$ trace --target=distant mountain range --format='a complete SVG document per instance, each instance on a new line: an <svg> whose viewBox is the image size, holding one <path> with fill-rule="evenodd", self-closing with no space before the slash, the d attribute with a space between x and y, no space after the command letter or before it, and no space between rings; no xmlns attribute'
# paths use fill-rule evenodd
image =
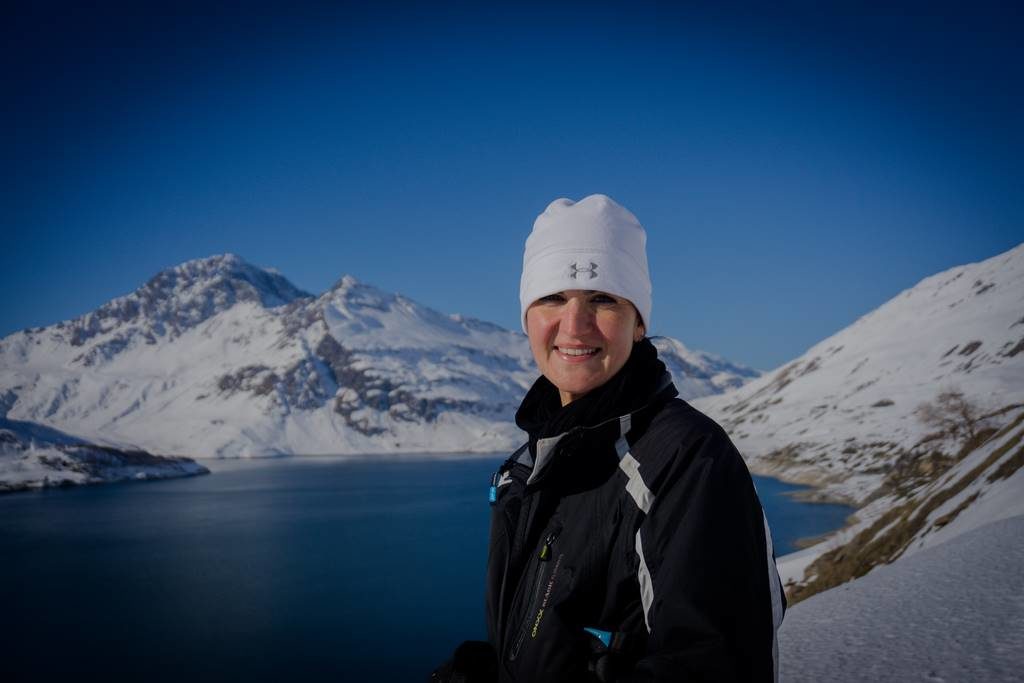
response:
<svg viewBox="0 0 1024 683"><path fill-rule="evenodd" d="M236 457L290 454L493 451L513 448L523 438L511 420L521 399L537 375L526 337L481 320L439 313L400 294L386 293L347 275L318 297L300 290L281 275L228 254L187 262L159 273L139 289L78 318L47 327L24 330L0 340L0 417L52 427L98 445L196 457ZM721 393L760 375L757 371L706 353L692 351L676 340L656 337L655 343L685 398Z"/></svg>

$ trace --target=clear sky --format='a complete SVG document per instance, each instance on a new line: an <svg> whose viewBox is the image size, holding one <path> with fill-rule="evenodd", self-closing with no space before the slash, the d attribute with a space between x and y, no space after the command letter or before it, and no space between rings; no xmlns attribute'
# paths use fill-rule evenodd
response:
<svg viewBox="0 0 1024 683"><path fill-rule="evenodd" d="M647 229L655 296L651 331L765 370L778 366L933 272L995 255L1024 241L1024 25L1019 4L959 3L959 9L937 9L936 4L805 3L758 9L727 2L680 10L677 3L364 3L210 4L154 12L148 3L83 9L84 3L44 3L3 11L3 159L0 335L77 316L137 287L161 269L191 259L229 251L282 272L298 286L319 294L345 274L449 313L458 312L517 328L521 248L536 215L556 197L607 193L634 212Z"/></svg>

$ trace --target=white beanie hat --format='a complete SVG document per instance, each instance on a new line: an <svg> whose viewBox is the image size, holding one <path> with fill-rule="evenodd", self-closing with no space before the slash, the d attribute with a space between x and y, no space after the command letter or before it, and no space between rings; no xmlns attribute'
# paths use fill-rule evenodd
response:
<svg viewBox="0 0 1024 683"><path fill-rule="evenodd" d="M645 247L647 234L634 215L606 195L593 194L577 202L564 198L556 199L536 219L531 233L526 242L520 288L521 321L526 332L526 311L531 304L544 296L572 289L601 291L628 299L637 309L645 328L650 329L651 299L651 285Z"/></svg>

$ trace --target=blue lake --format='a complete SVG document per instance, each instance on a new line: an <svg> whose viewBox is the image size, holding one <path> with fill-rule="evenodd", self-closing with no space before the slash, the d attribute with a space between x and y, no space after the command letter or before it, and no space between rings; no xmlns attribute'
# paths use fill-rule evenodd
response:
<svg viewBox="0 0 1024 683"><path fill-rule="evenodd" d="M489 511L487 490L498 456L434 461L306 458L214 463L212 476L15 494L0 497L0 667L5 681L52 680L69 675L107 680L187 681L421 681L463 639L484 639L483 587ZM794 540L838 528L851 510L843 506L800 503L782 494L801 488L769 479L755 478L780 556L795 549Z"/></svg>

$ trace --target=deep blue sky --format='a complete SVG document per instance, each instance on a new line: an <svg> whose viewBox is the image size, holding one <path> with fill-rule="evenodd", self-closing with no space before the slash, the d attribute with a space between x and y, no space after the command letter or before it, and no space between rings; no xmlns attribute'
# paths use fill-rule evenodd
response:
<svg viewBox="0 0 1024 683"><path fill-rule="evenodd" d="M962 3L961 8L802 4L756 10L731 2L684 10L640 2L502 8L375 3L306 5L297 11L246 4L188 9L86 8L50 2L0 16L4 65L2 230L0 335L77 316L137 287L159 270L186 260L231 251L259 265L276 267L300 287L319 294L345 273L447 312L460 312L516 328L522 245L535 217L553 198L606 192L632 210L647 229L655 294L652 331L763 369L778 366L933 272L994 255L1024 241L1024 20L1012 4Z"/></svg>

